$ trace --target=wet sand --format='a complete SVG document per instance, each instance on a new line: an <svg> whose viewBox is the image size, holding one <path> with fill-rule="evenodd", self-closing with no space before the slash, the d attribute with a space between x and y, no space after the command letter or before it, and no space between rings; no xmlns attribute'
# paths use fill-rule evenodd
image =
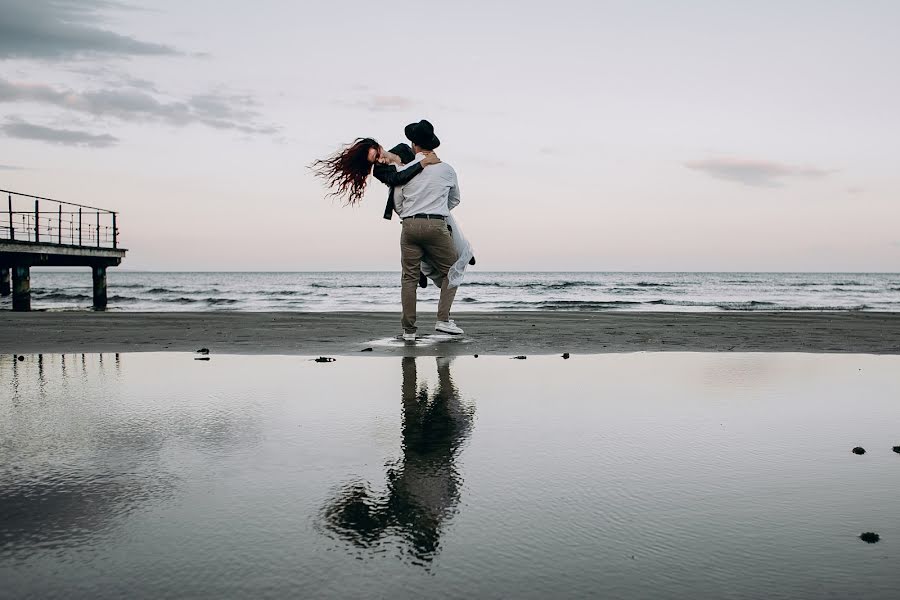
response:
<svg viewBox="0 0 900 600"><path fill-rule="evenodd" d="M543 312L468 313L457 316L458 323L467 330L464 337L438 342L433 336L433 315L420 316L420 334L426 338L415 344L403 344L393 339L399 332L399 315L388 313L281 313L217 312L165 313L87 312L4 312L0 314L0 353L42 353L192 351L205 346L215 353L252 354L352 354L371 347L374 354L414 356L419 355L599 353L654 351L814 352L900 354L900 313L605 313Z"/></svg>

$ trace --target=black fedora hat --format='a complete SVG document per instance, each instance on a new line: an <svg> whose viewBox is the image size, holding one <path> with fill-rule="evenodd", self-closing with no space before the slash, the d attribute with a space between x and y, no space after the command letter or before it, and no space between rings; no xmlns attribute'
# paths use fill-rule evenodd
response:
<svg viewBox="0 0 900 600"><path fill-rule="evenodd" d="M431 150L435 149L440 145L440 141L434 133L434 128L432 124L426 120L421 120L420 122L410 124L405 127L405 135L412 143L427 150Z"/></svg>

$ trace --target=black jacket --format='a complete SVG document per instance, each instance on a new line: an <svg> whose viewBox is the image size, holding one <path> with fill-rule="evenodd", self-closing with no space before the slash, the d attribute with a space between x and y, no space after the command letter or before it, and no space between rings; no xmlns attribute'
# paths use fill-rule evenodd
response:
<svg viewBox="0 0 900 600"><path fill-rule="evenodd" d="M400 172L395 165L375 164L373 171L374 177L390 188L384 215L385 219L390 220L395 211L394 192L394 187L403 185L422 172L424 167L417 163ZM410 163L415 160L415 155L409 145L401 143L391 148L390 152L399 156L404 164Z"/></svg>

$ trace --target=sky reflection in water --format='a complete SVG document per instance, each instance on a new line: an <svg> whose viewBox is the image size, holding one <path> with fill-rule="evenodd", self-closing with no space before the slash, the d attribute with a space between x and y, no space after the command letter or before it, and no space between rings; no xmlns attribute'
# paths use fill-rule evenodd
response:
<svg viewBox="0 0 900 600"><path fill-rule="evenodd" d="M900 486L900 458L890 448L900 443L900 357L775 354L667 354L527 358L342 358L324 365L299 357L216 356L207 364L182 354L0 356L0 578L9 597L283 597L287 596L486 597L608 596L641 598L853 596L890 599L900 582L896 567L900 528L893 505ZM876 545L863 544L856 536L869 529L883 535ZM862 458L849 453L858 444L869 450Z"/></svg>

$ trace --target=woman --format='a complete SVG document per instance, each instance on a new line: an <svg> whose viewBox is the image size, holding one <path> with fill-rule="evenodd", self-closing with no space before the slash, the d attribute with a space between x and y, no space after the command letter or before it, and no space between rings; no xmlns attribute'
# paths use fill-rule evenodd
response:
<svg viewBox="0 0 900 600"><path fill-rule="evenodd" d="M356 205L362 200L368 181L369 175L374 173L375 177L390 188L384 219L391 219L394 211L394 199L395 189L410 181L426 167L442 162L433 151L424 152L425 156L421 161L414 162L415 156L409 146L402 143L387 151L373 138L357 138L353 143L325 159L315 161L311 166L316 175L325 181L327 187L333 190L327 195L346 199L347 204ZM447 220L459 260L450 269L448 287L457 287L461 284L467 264L475 265L472 247L462 234L455 220L452 216ZM422 262L422 272L420 276L420 287L427 287L427 278L431 278L439 288L441 283L440 273L425 258ZM407 163L414 163L403 169L397 168Z"/></svg>

